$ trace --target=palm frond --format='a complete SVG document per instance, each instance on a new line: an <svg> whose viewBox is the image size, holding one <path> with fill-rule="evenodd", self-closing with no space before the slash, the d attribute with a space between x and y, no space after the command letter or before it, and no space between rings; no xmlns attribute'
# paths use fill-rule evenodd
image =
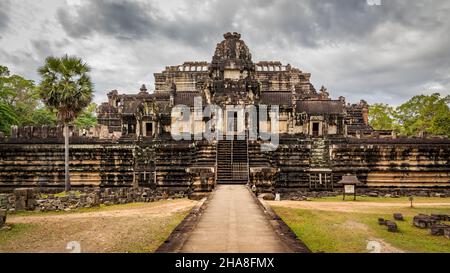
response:
<svg viewBox="0 0 450 273"><path fill-rule="evenodd" d="M89 66L79 58L66 55L61 58L48 57L44 66L38 70L42 78L41 84L39 86L39 94L45 103L50 109L54 109L58 111L58 119L62 122L71 122L83 109L89 105L92 100L93 94L93 85L88 74L90 70Z"/></svg>

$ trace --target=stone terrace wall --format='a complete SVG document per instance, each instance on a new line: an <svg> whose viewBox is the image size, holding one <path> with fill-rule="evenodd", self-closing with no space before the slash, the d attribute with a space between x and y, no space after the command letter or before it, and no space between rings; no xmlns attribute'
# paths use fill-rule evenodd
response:
<svg viewBox="0 0 450 273"><path fill-rule="evenodd" d="M196 147L189 142L162 142L157 144L156 181L158 188L171 191L187 191L191 186L192 180L190 175L188 174L187 169L193 162L194 153L196 152Z"/></svg>
<svg viewBox="0 0 450 273"><path fill-rule="evenodd" d="M415 139L347 139L343 141L334 143L331 147L331 161L333 165L333 171L337 174L356 173L361 182L365 183L369 187L379 188L390 187L410 188L421 187L433 187L437 188L450 187L450 140L446 139Z"/></svg>
<svg viewBox="0 0 450 273"><path fill-rule="evenodd" d="M294 139L280 139L279 148L274 152L270 153L272 161L279 170L279 172L275 179L275 185L279 188L302 188L309 187L309 182L308 169L310 168L310 164L311 142L307 139Z"/></svg>
<svg viewBox="0 0 450 273"><path fill-rule="evenodd" d="M189 191L193 180L187 169L192 165L197 147L190 142L184 141L178 142L158 140L153 142L111 141L104 141L96 139L76 138L71 138L70 151L70 171L71 183L74 188L82 188L87 186L104 188L115 187L131 187L135 186L161 189L171 191ZM0 191L6 192L18 188L40 188L48 190L64 190L64 146L61 139L4 139L0 144ZM137 147L146 154L140 157L135 156Z"/></svg>
<svg viewBox="0 0 450 273"><path fill-rule="evenodd" d="M168 140L158 140L151 142L119 142L71 138L70 159L71 181L74 188L93 187L109 188L114 187L131 187L135 186L160 189L166 191L191 191L200 186L204 190L210 190L214 180L215 146L200 143L194 144L188 141L176 142ZM370 188L450 188L450 139L376 139L337 138L326 140L327 149L320 153L330 155L320 167L333 169L334 184L345 174L357 174L359 179ZM62 139L4 139L0 144L0 191L11 191L16 188L38 188L61 191L64 187L64 148ZM272 152L261 152L259 142L251 142L249 148L250 181L269 190L274 188L292 191L309 188L309 169L313 167L315 151L314 140L299 136L295 138L281 138L278 151ZM135 156L137 146L148 150L146 163ZM156 158L156 162L149 159L149 153L154 153L150 158ZM156 163L156 176L153 170Z"/></svg>
<svg viewBox="0 0 450 273"><path fill-rule="evenodd" d="M64 148L63 144L54 141L50 143L0 143L0 191L6 191L22 187L47 188L64 189ZM124 187L131 186L133 182L133 145L123 144L112 144L89 142L91 143L75 143L70 145L70 160L71 182L74 187L96 186L107 187Z"/></svg>

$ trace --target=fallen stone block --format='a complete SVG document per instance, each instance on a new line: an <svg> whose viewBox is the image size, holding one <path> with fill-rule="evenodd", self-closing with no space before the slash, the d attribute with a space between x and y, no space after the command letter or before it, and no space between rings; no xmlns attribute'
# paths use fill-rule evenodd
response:
<svg viewBox="0 0 450 273"><path fill-rule="evenodd" d="M369 192L367 195L367 196L372 197L377 197L380 195L376 192Z"/></svg>
<svg viewBox="0 0 450 273"><path fill-rule="evenodd" d="M431 227L431 231L430 232L432 236L444 236L445 232L446 229L450 228L450 226L443 224L435 224Z"/></svg>
<svg viewBox="0 0 450 273"><path fill-rule="evenodd" d="M271 193L264 193L262 194L261 194L257 197L259 198L263 198L261 199L271 201L275 200L275 195Z"/></svg>
<svg viewBox="0 0 450 273"><path fill-rule="evenodd" d="M418 215L413 218L413 222L414 226L418 227L423 229L430 228L436 223L439 222L439 219L436 219L436 217L420 214L421 215Z"/></svg>
<svg viewBox="0 0 450 273"><path fill-rule="evenodd" d="M400 221L404 221L404 218L402 214L400 213L394 213L394 214L393 216L395 220Z"/></svg>
<svg viewBox="0 0 450 273"><path fill-rule="evenodd" d="M435 197L443 198L446 198L448 196L444 193L437 193L436 192Z"/></svg>
<svg viewBox="0 0 450 273"><path fill-rule="evenodd" d="M444 236L448 239L450 239L450 227L448 227L444 229Z"/></svg>
<svg viewBox="0 0 450 273"><path fill-rule="evenodd" d="M398 227L396 223L392 221L386 221L386 226L388 227L388 231L391 232L398 232Z"/></svg>
<svg viewBox="0 0 450 273"><path fill-rule="evenodd" d="M435 218L433 219L438 219L440 221L450 221L450 215L442 214L431 214L431 217Z"/></svg>
<svg viewBox="0 0 450 273"><path fill-rule="evenodd" d="M6 224L6 220L7 212L5 209L0 209L0 228L4 226Z"/></svg>
<svg viewBox="0 0 450 273"><path fill-rule="evenodd" d="M4 209L8 208L8 195L6 194L0 194L0 208L4 208Z"/></svg>

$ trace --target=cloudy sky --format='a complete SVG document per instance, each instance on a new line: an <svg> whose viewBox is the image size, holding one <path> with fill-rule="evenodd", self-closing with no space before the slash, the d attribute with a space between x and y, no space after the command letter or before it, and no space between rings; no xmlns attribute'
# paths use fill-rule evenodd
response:
<svg viewBox="0 0 450 273"><path fill-rule="evenodd" d="M367 5L367 0L170 0L127 1L123 0L0 0L0 64L8 66L12 72L39 81L36 71L48 55L61 56L66 53L82 57L92 68L92 77L96 87L96 102L105 101L108 90L117 89L123 92L136 92L143 83L153 90L153 73L162 71L165 66L181 64L185 61L210 61L216 44L222 40L223 33L230 31L239 31L252 52L254 61L275 60L290 64L312 74L312 81L317 89L324 84L334 98L345 95L348 101L356 102L363 98L372 103L379 102L398 104L416 94L438 92L450 95L450 0L381 0L382 6Z"/></svg>

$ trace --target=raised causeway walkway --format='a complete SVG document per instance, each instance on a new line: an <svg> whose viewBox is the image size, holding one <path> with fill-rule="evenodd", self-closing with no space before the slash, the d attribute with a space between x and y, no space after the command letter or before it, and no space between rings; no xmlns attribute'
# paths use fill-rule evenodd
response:
<svg viewBox="0 0 450 273"><path fill-rule="evenodd" d="M281 253L292 252L292 249L280 239L267 218L250 191L244 185L218 185L216 189L211 195L210 200L197 225L188 238L182 248L180 252L193 253Z"/></svg>

